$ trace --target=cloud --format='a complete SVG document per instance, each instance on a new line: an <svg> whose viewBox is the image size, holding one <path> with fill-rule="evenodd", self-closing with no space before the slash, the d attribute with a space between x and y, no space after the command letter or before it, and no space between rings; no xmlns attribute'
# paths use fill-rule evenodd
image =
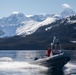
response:
<svg viewBox="0 0 76 75"><path fill-rule="evenodd" d="M62 4L63 7L66 8L71 8L71 6L70 5L65 3L66 4Z"/></svg>
<svg viewBox="0 0 76 75"><path fill-rule="evenodd" d="M18 11L14 11L13 14L18 14L19 12Z"/></svg>

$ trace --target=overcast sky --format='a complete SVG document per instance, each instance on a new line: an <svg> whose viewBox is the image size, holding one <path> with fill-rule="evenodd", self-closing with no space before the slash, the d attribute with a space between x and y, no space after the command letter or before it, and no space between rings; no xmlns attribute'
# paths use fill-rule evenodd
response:
<svg viewBox="0 0 76 75"><path fill-rule="evenodd" d="M49 14L59 13L63 11L63 7L69 7L73 9L75 12L76 10L76 0L0 0L0 18L8 16L12 14L12 12L17 13L15 12L20 12L25 14L26 15L30 15L43 14L41 13L46 14L44 13Z"/></svg>

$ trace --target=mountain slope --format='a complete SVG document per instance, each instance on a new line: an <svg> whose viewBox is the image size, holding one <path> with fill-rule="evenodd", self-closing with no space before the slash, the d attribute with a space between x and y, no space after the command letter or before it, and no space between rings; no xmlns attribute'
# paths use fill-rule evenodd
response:
<svg viewBox="0 0 76 75"><path fill-rule="evenodd" d="M76 49L76 43L72 43L71 41L76 41L76 23L75 19L76 21L76 16L70 16L70 17L63 19L58 20L52 23L41 27L36 30L33 34L29 35L28 35L25 37L17 36L6 38L0 39L0 49L30 49L28 50L34 49L32 50L41 49L47 49L50 45L50 44L52 41L54 35L59 39L60 39L62 46L63 49ZM46 29L47 28L50 27L52 28L47 29L47 32Z"/></svg>
<svg viewBox="0 0 76 75"><path fill-rule="evenodd" d="M60 16L61 14L61 17L65 18L76 14L75 10L74 12L71 8L66 8L62 11L64 12L61 12Z"/></svg>
<svg viewBox="0 0 76 75"><path fill-rule="evenodd" d="M41 26L44 26L40 24L43 24L43 22L45 22L44 20L46 20L46 18L47 18L52 15L49 14L49 15L45 15L45 16L44 15L33 15L34 16L26 17L23 13L13 13L13 14L7 17L4 17L4 18L0 19L0 27L1 29L0 30L1 31L0 34L2 35L0 37L10 37L10 36L15 36L16 34L21 35L25 33L25 34L31 34L36 31L36 29L38 29ZM3 32L4 34L1 33ZM38 27L37 25L39 25ZM48 23L48 20L47 23ZM28 29L27 29L28 26ZM36 24L38 24L36 25ZM36 28L34 29L34 28ZM29 30L29 29L31 29ZM31 31L31 30L33 30ZM43 21L43 22L42 21ZM39 23L39 24L38 23ZM31 27L30 27L31 26ZM36 26L37 26L37 27ZM25 28L25 29L24 29ZM26 30L26 31L25 30ZM27 30L28 30L28 31ZM26 33L27 32L27 33Z"/></svg>
<svg viewBox="0 0 76 75"><path fill-rule="evenodd" d="M37 23L34 17L36 17L36 19L40 19L39 18L37 15L33 16L34 20L32 21L31 22L29 20L27 23L25 22L22 27L18 27L16 31L17 35L29 35L33 33L39 28L42 26L44 26L52 23L56 21L57 20L58 20L69 17L70 16L72 16L76 14L75 10L74 12L69 6L68 8L65 8L62 13L61 11L61 14L54 14L50 15L48 14L45 16L48 17L43 20L44 21L38 22ZM41 19L43 17L41 14ZM30 24L28 23L30 22ZM33 22L33 23L32 24L32 22ZM51 27L50 26L50 28L51 28ZM48 27L48 29L49 29L49 28ZM47 29L46 28L46 30L47 30Z"/></svg>
<svg viewBox="0 0 76 75"><path fill-rule="evenodd" d="M41 27L52 23L56 21L57 20L64 19L62 18L67 18L68 16L72 16L76 14L76 12L72 10L72 7L71 9L69 5L68 7L63 10L64 11L60 13L62 14L53 14L39 15L35 15L28 17L27 17L22 13L16 13L16 12L11 15L7 17L5 17L1 19L0 20L0 32L1 36L0 37L8 37L18 35L24 35L25 36L30 35L34 33L36 31ZM47 30L52 28L52 26L51 26L47 28L45 29Z"/></svg>
<svg viewBox="0 0 76 75"><path fill-rule="evenodd" d="M17 14L13 14L7 17L5 17L1 19L0 20L0 25L1 27L6 26L12 26L17 25L26 20L27 18L23 13L19 13Z"/></svg>
<svg viewBox="0 0 76 75"><path fill-rule="evenodd" d="M0 20L0 26L1 30L4 34L0 36L1 37L5 37L12 36L16 35L16 31L17 27L19 27L21 22L25 21L26 19L27 21L27 17L22 13L16 13L18 14L13 14L7 17L5 17L1 19Z"/></svg>
<svg viewBox="0 0 76 75"><path fill-rule="evenodd" d="M42 26L44 26L50 24L56 20L56 18L49 18L45 19L45 20L41 22L37 22L33 20L25 22L24 21L24 25L22 27L18 28L17 29L16 33L18 34L16 35L28 35L33 33L39 28Z"/></svg>

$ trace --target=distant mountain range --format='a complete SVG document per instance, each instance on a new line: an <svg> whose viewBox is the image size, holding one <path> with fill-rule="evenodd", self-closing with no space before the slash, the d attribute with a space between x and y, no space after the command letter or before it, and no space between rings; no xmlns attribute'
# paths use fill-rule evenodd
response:
<svg viewBox="0 0 76 75"><path fill-rule="evenodd" d="M63 48L66 49L76 49L76 12L74 12L71 8L67 8L65 9L59 14L54 14L40 15L36 15L28 17L26 17L23 13L13 14L8 17L3 17L5 18L0 19L0 49L47 49L50 45L50 44L52 41L54 35L58 37L60 40Z"/></svg>
<svg viewBox="0 0 76 75"><path fill-rule="evenodd" d="M0 34L1 36L0 37L8 37L16 35L29 35L33 33L39 28L42 26L44 26L52 23L56 21L57 20L64 18L68 18L66 17L74 15L76 14L76 12L75 12L70 8L66 8L59 14L53 14L39 15L35 15L28 17L27 17L22 13L14 13L11 15L7 17L2 17L4 18L0 19Z"/></svg>
<svg viewBox="0 0 76 75"><path fill-rule="evenodd" d="M24 35L18 36L8 37L10 38L6 37L8 38L0 38L0 49L30 49L28 50L35 49L33 50L42 49L47 49L50 45L51 41L52 43L53 36L55 36L59 39L60 39L62 46L63 49L76 49L76 22L75 18L76 20L76 15L72 16L62 19L56 21L50 24L43 26L42 26L39 28L32 34L25 36Z"/></svg>

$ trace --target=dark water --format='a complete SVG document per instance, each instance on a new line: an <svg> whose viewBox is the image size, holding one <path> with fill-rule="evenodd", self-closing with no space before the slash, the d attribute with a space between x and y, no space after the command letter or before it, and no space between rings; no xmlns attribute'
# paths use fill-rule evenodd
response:
<svg viewBox="0 0 76 75"><path fill-rule="evenodd" d="M36 57L40 58L44 58L45 56L45 50L39 50L41 51L35 50L37 51L31 50L32 51L24 50L25 51L21 50L1 50L0 53L0 75L76 75L76 60L75 62L76 56L76 51L71 51L73 50L69 51L69 49L67 52L71 53L72 57L71 55L71 61L67 63L63 69L61 70L50 69L46 67L35 65L29 64L29 62L34 61L35 56Z"/></svg>

